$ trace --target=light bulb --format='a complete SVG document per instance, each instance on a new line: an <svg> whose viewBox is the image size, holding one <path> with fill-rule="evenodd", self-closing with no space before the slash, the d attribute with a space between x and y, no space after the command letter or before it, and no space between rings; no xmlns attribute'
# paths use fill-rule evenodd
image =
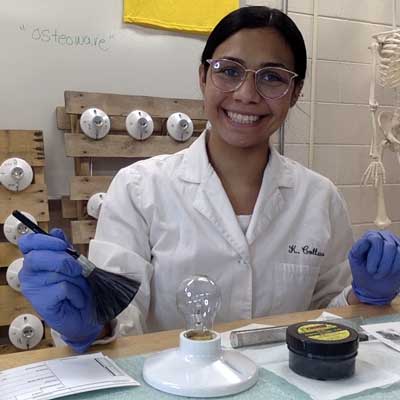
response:
<svg viewBox="0 0 400 400"><path fill-rule="evenodd" d="M206 276L199 275L190 277L184 280L179 286L176 297L177 305L178 309L184 317L187 331L187 337L194 339L199 339L202 337L208 339L212 330L214 321L221 304L221 293L219 287L210 279Z"/></svg>

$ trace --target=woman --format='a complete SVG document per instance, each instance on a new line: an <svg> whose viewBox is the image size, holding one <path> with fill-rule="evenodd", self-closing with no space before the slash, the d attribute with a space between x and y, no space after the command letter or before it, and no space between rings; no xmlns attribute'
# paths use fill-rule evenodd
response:
<svg viewBox="0 0 400 400"><path fill-rule="evenodd" d="M139 292L132 303L118 318L120 324L103 327L89 323L91 309L86 282L80 276L80 265L63 252L65 241L38 235L22 237L20 246L25 255L24 267L20 275L22 291L46 321L77 351L83 351L97 338L113 334L128 334L182 327L184 321L177 311L175 299L177 288L182 280L194 274L206 274L218 284L222 293L222 306L216 321L244 319L329 306L339 306L362 301L375 304L387 304L396 296L400 282L400 255L398 238L388 232L370 232L352 247L352 233L345 205L335 187L329 180L278 154L270 145L270 137L284 122L290 108L296 104L304 81L306 69L306 51L302 35L289 17L279 11L265 7L246 7L233 12L221 20L209 37L203 53L199 76L206 114L212 125L188 149L172 155L164 155L136 163L120 171L111 184L99 219L95 238L90 245L89 258L99 266L113 268L142 282ZM350 262L353 272L353 285L346 255L351 247Z"/></svg>

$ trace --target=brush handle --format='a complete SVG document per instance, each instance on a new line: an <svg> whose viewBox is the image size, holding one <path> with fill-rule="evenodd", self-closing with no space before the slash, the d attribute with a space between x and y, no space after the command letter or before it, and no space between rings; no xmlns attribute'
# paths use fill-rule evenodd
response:
<svg viewBox="0 0 400 400"><path fill-rule="evenodd" d="M32 221L23 214L17 210L14 210L12 213L13 216L21 222L27 227L35 233L39 233L50 236L48 232L45 231ZM65 251L70 255L76 259L80 258L80 254L75 250L71 248L67 248Z"/></svg>

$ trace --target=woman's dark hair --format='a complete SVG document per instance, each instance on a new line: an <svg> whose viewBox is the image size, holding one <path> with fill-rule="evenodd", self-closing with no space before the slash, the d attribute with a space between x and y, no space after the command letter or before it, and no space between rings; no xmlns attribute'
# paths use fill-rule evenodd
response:
<svg viewBox="0 0 400 400"><path fill-rule="evenodd" d="M293 53L295 62L295 72L298 74L297 81L302 81L305 77L307 65L307 54L303 36L291 18L279 10L263 6L248 6L236 10L228 14L218 23L209 36L201 57L201 61L207 71L209 65L206 60L212 58L214 52L219 45L241 29L268 28L272 28L279 32L289 45Z"/></svg>

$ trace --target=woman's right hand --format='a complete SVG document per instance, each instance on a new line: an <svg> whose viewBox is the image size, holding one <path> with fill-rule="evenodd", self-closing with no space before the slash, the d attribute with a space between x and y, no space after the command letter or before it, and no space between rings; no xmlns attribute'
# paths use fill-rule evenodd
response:
<svg viewBox="0 0 400 400"><path fill-rule="evenodd" d="M19 247L24 255L24 263L19 275L22 293L30 302L37 312L49 326L61 334L63 340L78 352L84 352L99 335L103 327L95 322L95 310L92 292L87 280L81 274L81 265L70 255L65 251L69 246L64 234L59 228L51 231L50 236L42 234L29 234L21 236L18 242Z"/></svg>

